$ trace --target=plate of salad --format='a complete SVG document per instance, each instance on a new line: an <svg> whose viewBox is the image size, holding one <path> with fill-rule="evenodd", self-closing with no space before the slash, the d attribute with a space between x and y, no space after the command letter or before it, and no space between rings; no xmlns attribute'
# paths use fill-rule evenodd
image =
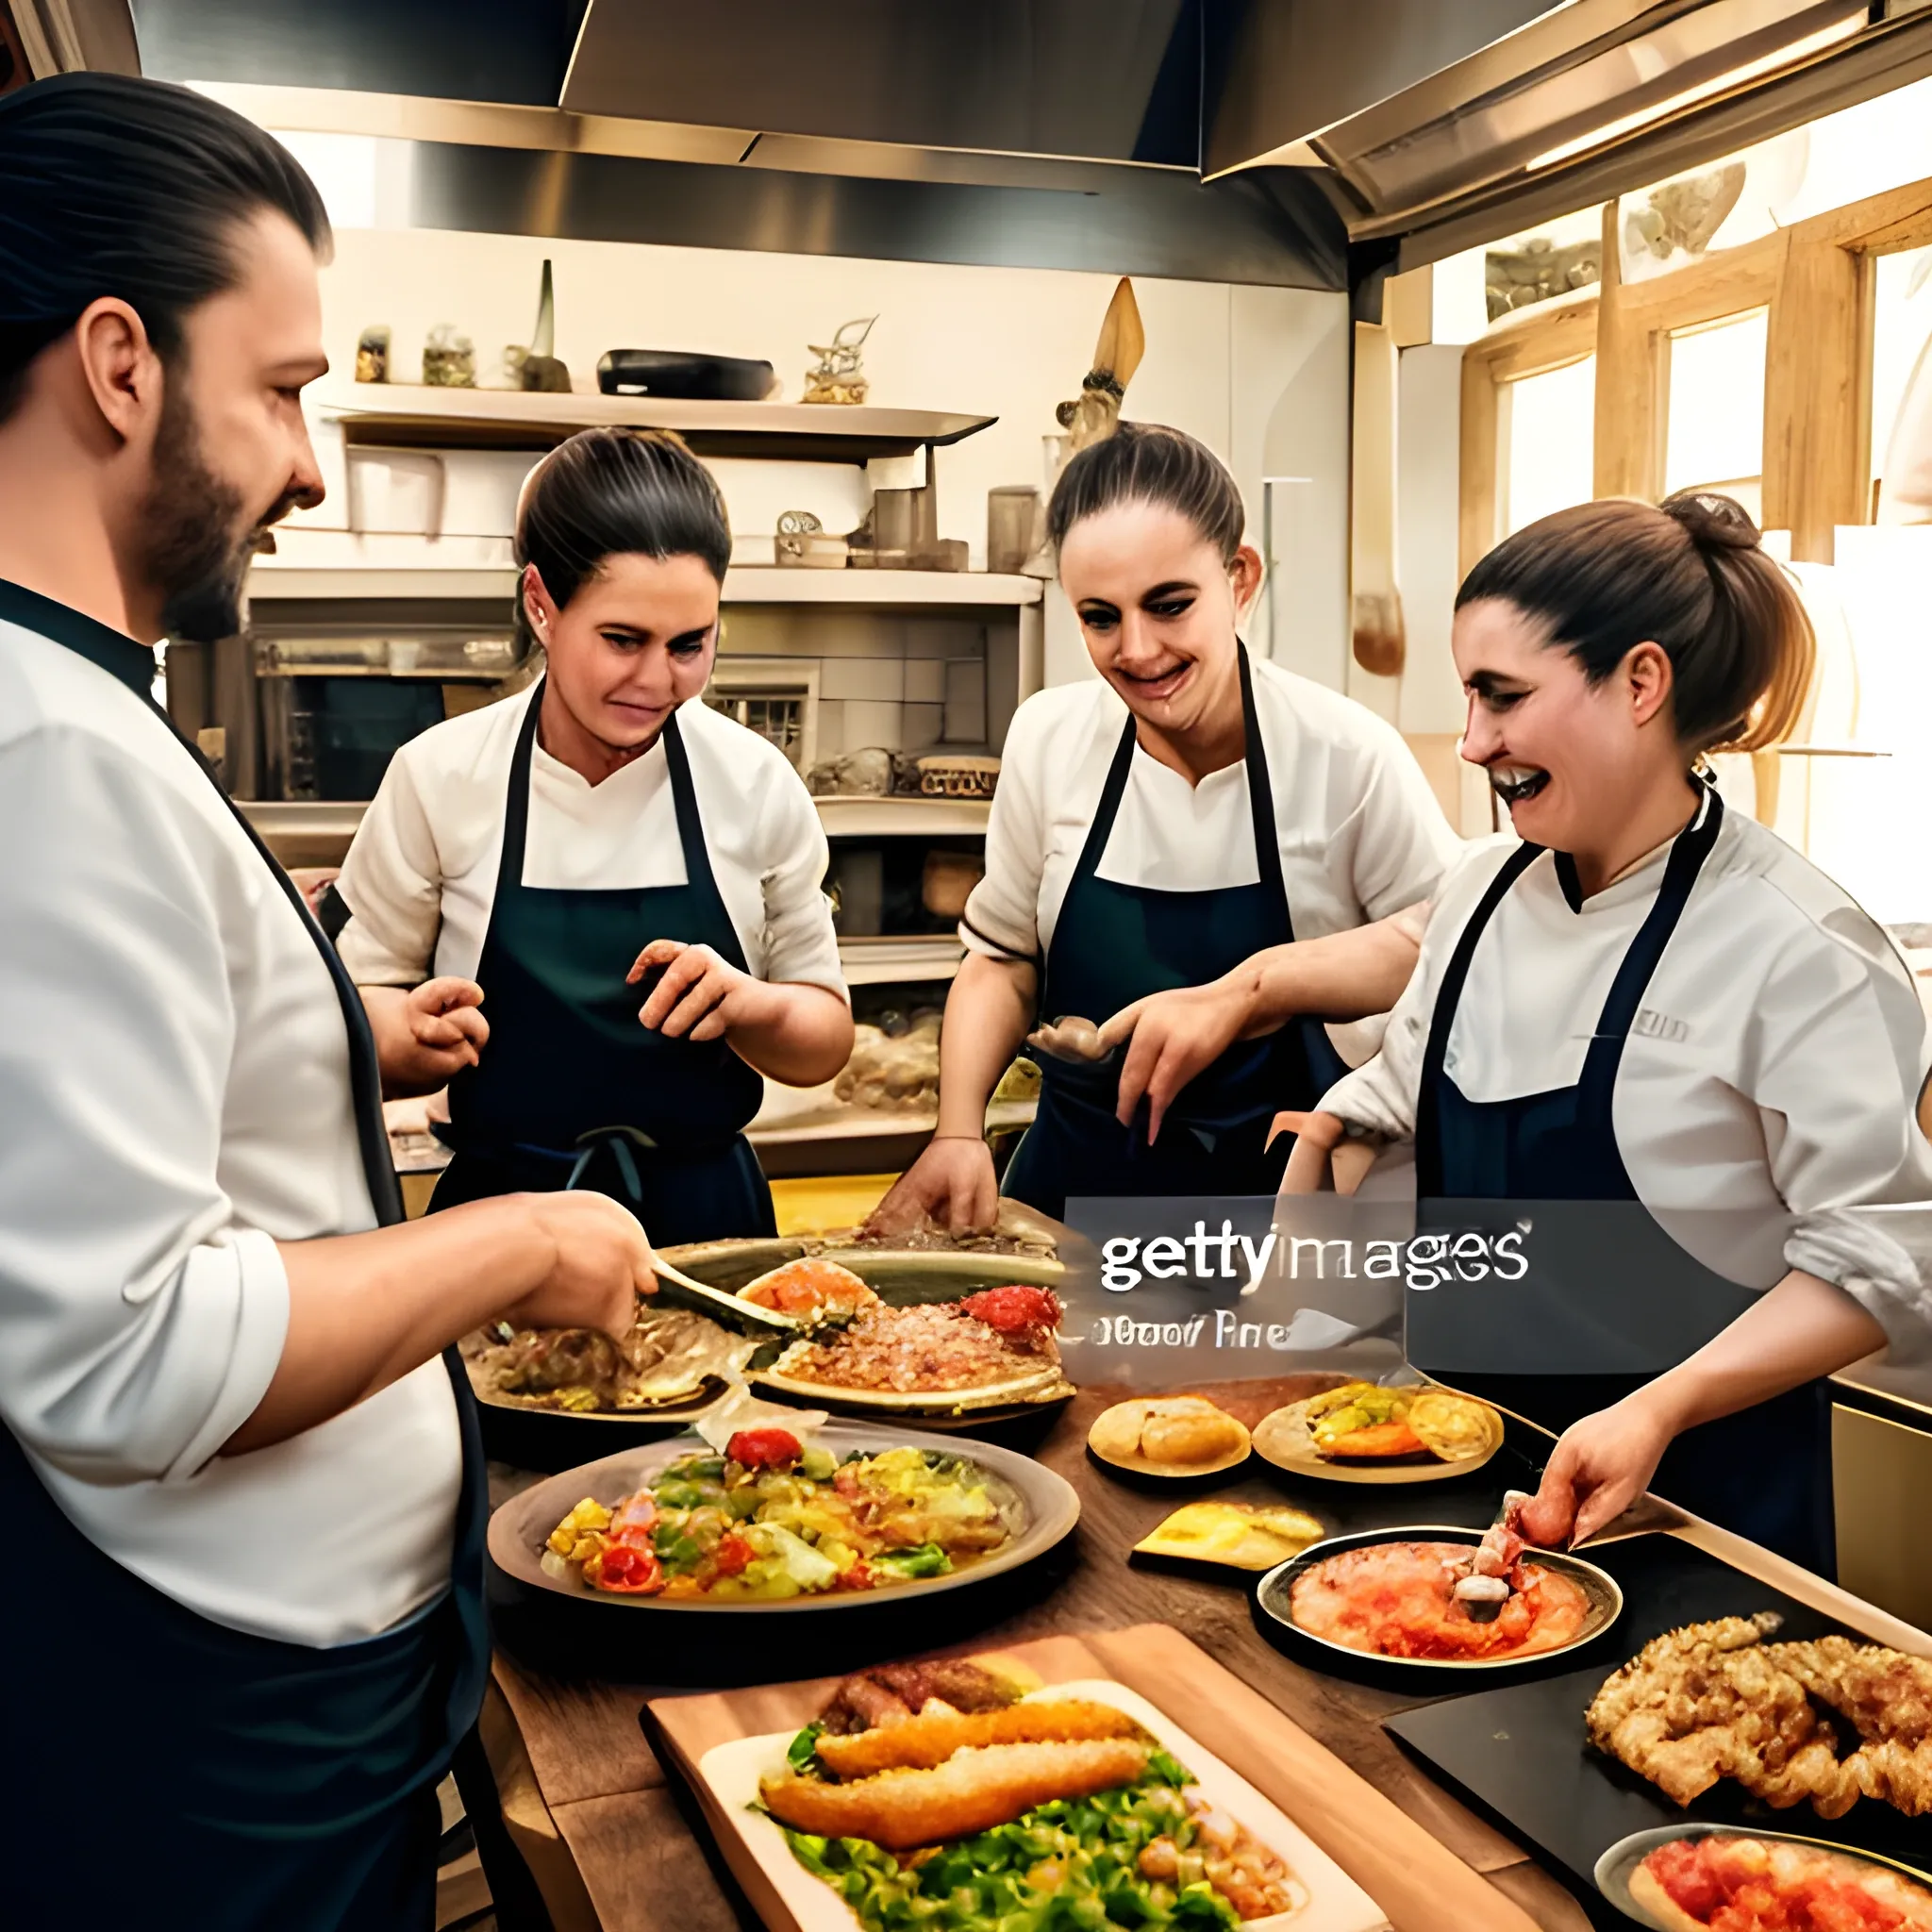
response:
<svg viewBox="0 0 1932 1932"><path fill-rule="evenodd" d="M690 1433L613 1455L540 1483L497 1511L490 1526L490 1555L500 1569L525 1584L624 1609L724 1612L826 1610L903 1594L952 1589L1010 1571L1058 1544L1078 1520L1078 1500L1069 1484L1032 1459L992 1445L886 1426L830 1423L825 1416L766 1404L740 1387L700 1419Z"/></svg>

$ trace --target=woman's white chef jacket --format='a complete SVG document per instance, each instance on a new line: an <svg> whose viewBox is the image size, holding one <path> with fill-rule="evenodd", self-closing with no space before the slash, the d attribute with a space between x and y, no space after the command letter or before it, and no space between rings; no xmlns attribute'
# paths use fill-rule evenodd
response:
<svg viewBox="0 0 1932 1932"><path fill-rule="evenodd" d="M376 1224L357 1141L341 1010L312 936L221 798L164 721L111 674L21 625L0 623L0 822L8 831L0 884L0 1413L69 1519L126 1569L214 1623L318 1648L379 1634L446 1591L462 1457L455 1401L443 1362L435 1358L363 1403L291 1441L228 1459L216 1453L259 1405L280 1359L289 1316L289 1286L275 1242L359 1231ZM59 1590L59 1576L33 1574L34 1551L11 1550L9 1586Z"/></svg>
<svg viewBox="0 0 1932 1932"><path fill-rule="evenodd" d="M1932 1297L1923 1261L1932 1251L1932 1154L1913 1113L1927 1064L1926 1024L1910 974L1885 932L1840 888L1771 831L1730 811L1654 975L1624 1047L1611 1105L1618 1145L1637 1194L1661 1226L1705 1265L1744 1286L1767 1289L1795 1267L1845 1288L1887 1328L1896 1357L1920 1355L1932 1343ZM1568 898L1553 855L1535 859L1500 904L1476 949L1447 1043L1445 1071L1471 1102L1497 1103L1575 1083L1614 974L1659 890L1668 841L1580 906ZM1320 1104L1358 1127L1399 1141L1413 1137L1419 1080L1439 984L1461 930L1516 841L1506 835L1470 847L1436 897L1415 976L1391 1016L1380 1055L1339 1082Z"/></svg>
<svg viewBox="0 0 1932 1932"><path fill-rule="evenodd" d="M1352 929L1429 898L1460 846L1414 758L1394 728L1355 701L1258 658L1252 661L1257 713L1270 777L1286 891L1298 941ZM989 828L985 876L972 893L958 932L966 946L993 958L1042 958L1095 813L1128 711L1113 688L1096 678L1041 691L1024 702L1010 723ZM1097 875L1118 883L1179 891L1253 885L1258 877L1245 759L1193 784L1137 746L1128 783Z"/></svg>
<svg viewBox="0 0 1932 1932"><path fill-rule="evenodd" d="M358 984L410 987L437 974L475 975L498 873L509 768L519 728L539 686L528 691L435 725L398 750L353 842L337 887L354 915L337 941L344 962ZM771 982L807 982L845 996L829 906L822 890L828 850L812 799L781 750L694 698L677 712L708 851L720 891L753 975ZM536 744L533 749L524 884L540 889L625 889L686 883L666 756L661 742L594 786Z"/></svg>

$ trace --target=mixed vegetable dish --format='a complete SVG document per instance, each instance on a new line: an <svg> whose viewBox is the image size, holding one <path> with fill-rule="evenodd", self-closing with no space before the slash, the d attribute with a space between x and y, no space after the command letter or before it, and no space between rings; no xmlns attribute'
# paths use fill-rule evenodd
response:
<svg viewBox="0 0 1932 1932"><path fill-rule="evenodd" d="M906 1446L840 1457L786 1427L741 1428L719 1453L703 1448L671 1461L644 1489L608 1506L589 1498L577 1504L550 1535L542 1562L547 1573L608 1593L726 1602L871 1591L950 1574L996 1553L1025 1526L1019 1495L977 1465L948 1454Z"/></svg>

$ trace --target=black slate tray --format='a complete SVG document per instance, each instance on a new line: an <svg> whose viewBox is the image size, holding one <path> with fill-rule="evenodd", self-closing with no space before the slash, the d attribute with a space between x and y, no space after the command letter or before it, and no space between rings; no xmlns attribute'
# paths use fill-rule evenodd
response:
<svg viewBox="0 0 1932 1932"><path fill-rule="evenodd" d="M1777 1830L1886 1855L1923 1867L1932 1856L1932 1821L1912 1819L1862 1797L1842 1820L1822 1821L1808 1806L1775 1812L1726 1780L1682 1810L1650 1784L1588 1744L1582 1713L1608 1674L1653 1638L1684 1624L1773 1608L1786 1619L1774 1641L1817 1637L1845 1627L1674 1537L1647 1536L1591 1551L1591 1558L1618 1578L1627 1605L1606 1661L1590 1668L1439 1702L1384 1720L1384 1726L1474 1807L1545 1857L1578 1892L1600 1925L1629 1924L1594 1891L1593 1868L1603 1850L1634 1832L1688 1820Z"/></svg>

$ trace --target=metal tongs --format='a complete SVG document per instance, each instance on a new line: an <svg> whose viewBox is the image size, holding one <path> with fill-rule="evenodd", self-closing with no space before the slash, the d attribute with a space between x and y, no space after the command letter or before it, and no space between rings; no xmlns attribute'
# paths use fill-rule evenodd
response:
<svg viewBox="0 0 1932 1932"><path fill-rule="evenodd" d="M796 1338L809 1332L808 1325L797 1317L742 1299L741 1295L706 1284L683 1273L653 1251L653 1270L659 1279L675 1291L666 1299L694 1305L701 1312Z"/></svg>
<svg viewBox="0 0 1932 1932"><path fill-rule="evenodd" d="M1522 1509L1533 1499L1527 1491L1507 1491L1496 1520L1485 1533L1472 1556L1470 1571L1456 1582L1451 1594L1462 1604L1473 1623L1493 1623L1513 1592L1507 1574L1520 1558L1527 1543L1519 1527Z"/></svg>

